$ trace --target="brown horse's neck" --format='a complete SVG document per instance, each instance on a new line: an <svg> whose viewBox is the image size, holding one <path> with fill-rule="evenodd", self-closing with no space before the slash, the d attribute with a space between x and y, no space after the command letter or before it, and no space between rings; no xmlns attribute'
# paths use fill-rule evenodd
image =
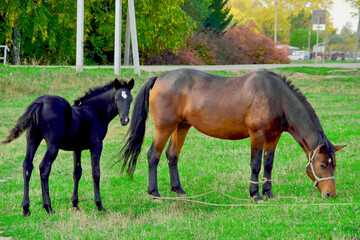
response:
<svg viewBox="0 0 360 240"><path fill-rule="evenodd" d="M286 130L290 133L303 149L307 155L314 149L314 145L320 133L324 132L314 112L313 117L311 114L302 103L295 101L295 103L288 105L287 109L285 109L288 129Z"/></svg>

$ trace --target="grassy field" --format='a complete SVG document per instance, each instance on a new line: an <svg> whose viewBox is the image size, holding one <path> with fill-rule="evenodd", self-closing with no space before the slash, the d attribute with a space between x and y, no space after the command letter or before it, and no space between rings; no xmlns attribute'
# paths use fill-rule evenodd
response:
<svg viewBox="0 0 360 240"><path fill-rule="evenodd" d="M273 193L277 199L258 204L253 203L249 196L250 162L250 152L249 139L238 141L227 141L211 138L201 134L194 129L189 132L180 157L179 170L183 188L189 196L204 195L189 199L214 204L208 205L194 202L174 200L151 201L147 191L147 166L146 153L150 146L154 132L152 118L148 120L143 150L132 181L125 175L120 175L120 164L110 167L114 163L127 127L122 127L117 117L110 124L101 160L101 194L106 213L97 212L94 202L89 151L84 151L82 159L83 173L79 188L79 211L72 210L70 200L73 186L72 173L72 153L61 151L53 165L50 177L50 194L55 215L47 215L42 206L41 188L38 166L45 152L46 146L43 142L37 152L34 162L35 166L30 184L30 209L33 216L26 218L22 217L21 203L23 191L22 168L26 144L25 135L7 145L0 145L0 239L7 237L14 239L204 239L360 239L360 92L360 73L339 71L325 68L283 68L274 71L286 75L302 90L316 110L326 134L334 144L347 144L346 148L338 152L336 179L338 195L336 199L321 200L319 190L313 191L313 184L306 174L305 169L307 159L302 149L289 134L284 133L280 139L275 158L273 174ZM23 111L36 97L46 94L60 95L71 102L91 87L102 85L115 78L112 69L91 69L77 75L72 68L22 68L0 67L0 138L4 139ZM166 160L163 155L158 168L159 192L164 197L178 197L170 191L170 182ZM136 78L133 97L148 78L159 73L142 73L141 77L132 74L132 70L123 70L124 79ZM244 73L216 72L223 75L236 75Z"/></svg>

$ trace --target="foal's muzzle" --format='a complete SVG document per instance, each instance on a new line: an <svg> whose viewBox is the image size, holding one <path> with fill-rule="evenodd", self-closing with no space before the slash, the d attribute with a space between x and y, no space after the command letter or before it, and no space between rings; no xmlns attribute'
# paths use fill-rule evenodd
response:
<svg viewBox="0 0 360 240"><path fill-rule="evenodd" d="M129 117L127 116L123 117L120 117L120 121L122 125L123 126L127 125L129 122Z"/></svg>

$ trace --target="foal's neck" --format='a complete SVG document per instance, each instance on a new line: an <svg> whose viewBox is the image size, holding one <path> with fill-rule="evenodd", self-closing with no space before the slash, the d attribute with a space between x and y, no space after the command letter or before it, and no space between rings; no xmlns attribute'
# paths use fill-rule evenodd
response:
<svg viewBox="0 0 360 240"><path fill-rule="evenodd" d="M115 101L110 100L112 99L112 94L107 92L104 93L89 100L87 100L84 104L84 106L88 106L98 113L97 116L98 117L103 119L108 123L112 120L117 116L117 110L115 102Z"/></svg>

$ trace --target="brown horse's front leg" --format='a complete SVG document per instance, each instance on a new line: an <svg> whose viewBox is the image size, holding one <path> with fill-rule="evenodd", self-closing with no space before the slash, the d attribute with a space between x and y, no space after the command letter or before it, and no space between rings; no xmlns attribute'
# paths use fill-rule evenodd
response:
<svg viewBox="0 0 360 240"><path fill-rule="evenodd" d="M156 197L160 197L160 195L158 191L157 176L157 168L159 161L159 156L158 158L154 147L153 145L155 144L152 144L147 154L148 160L149 174L148 193L153 196Z"/></svg>
<svg viewBox="0 0 360 240"><path fill-rule="evenodd" d="M251 152L251 172L250 191L250 196L253 198L255 202L263 200L259 193L259 187L258 178L261 167L262 149L260 150L256 149L252 149Z"/></svg>

